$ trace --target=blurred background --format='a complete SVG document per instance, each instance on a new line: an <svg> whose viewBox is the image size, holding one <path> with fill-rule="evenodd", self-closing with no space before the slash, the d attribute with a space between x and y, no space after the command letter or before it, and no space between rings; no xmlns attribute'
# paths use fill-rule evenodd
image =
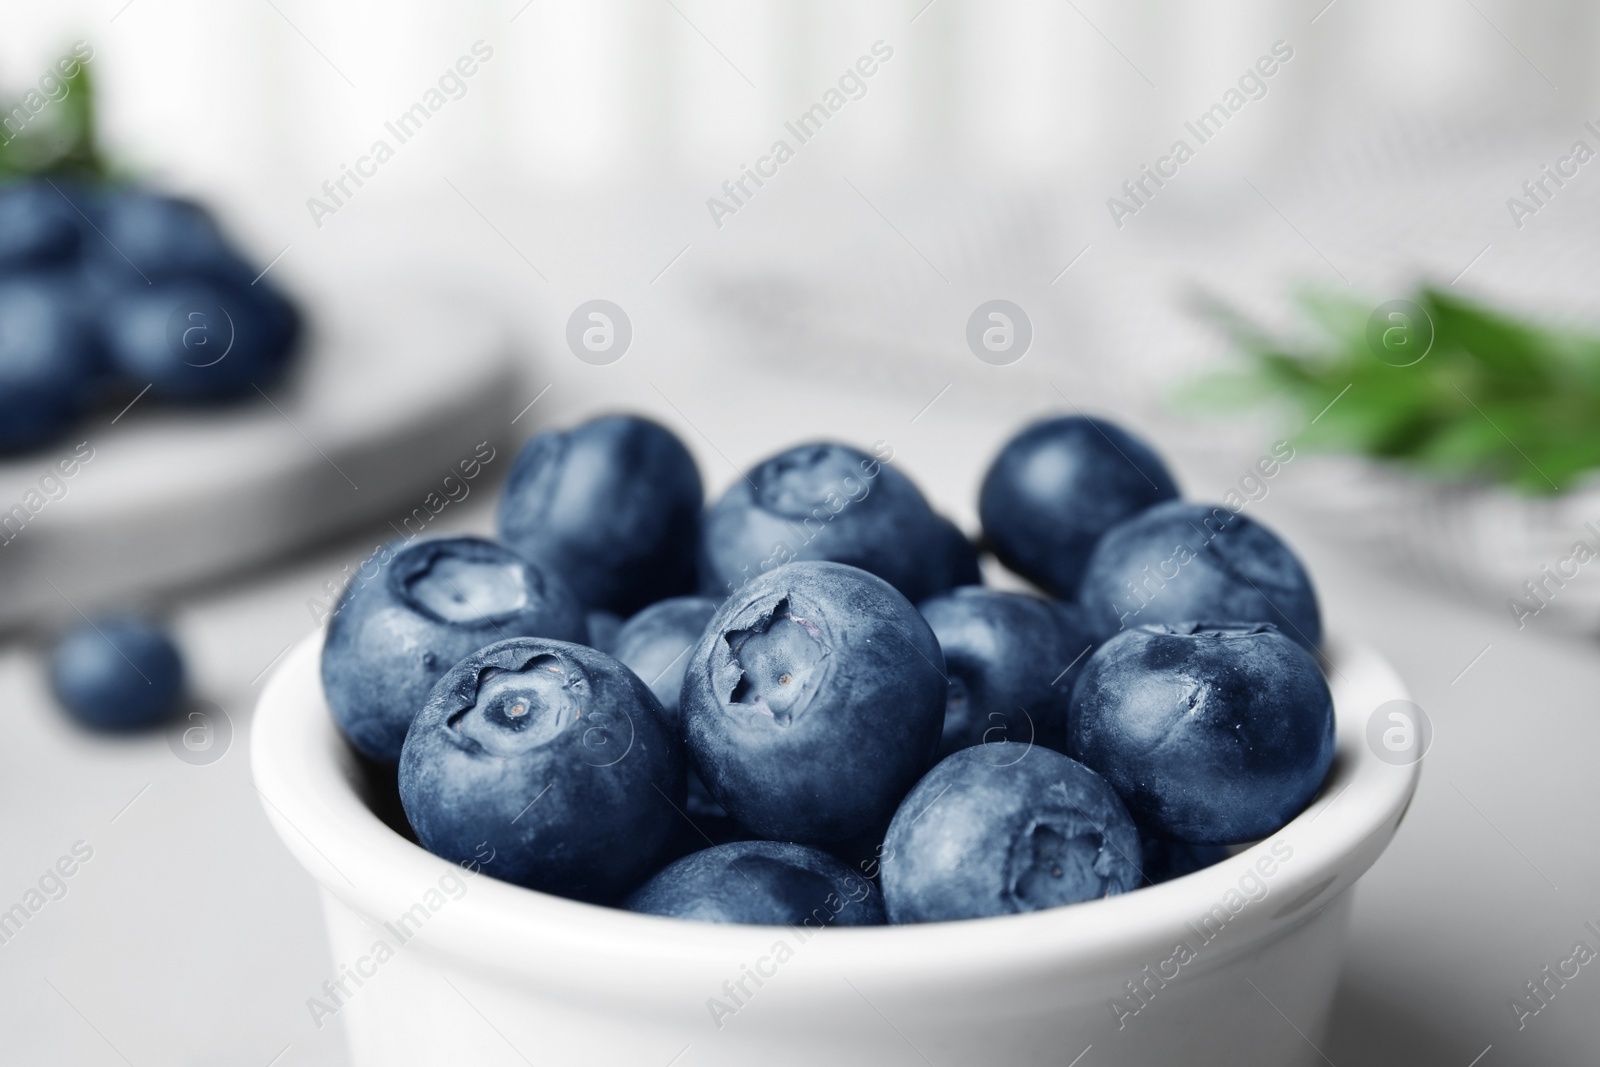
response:
<svg viewBox="0 0 1600 1067"><path fill-rule="evenodd" d="M9 904L77 840L95 849L68 893L0 947L0 1048L12 1062L343 1064L338 1022L314 1028L304 1006L328 970L315 890L269 831L247 773L249 710L271 665L318 620L317 607L476 442L491 440L502 460L433 530L490 529L494 487L522 439L604 410L643 410L679 430L716 494L753 460L806 437L886 442L938 505L976 533L975 485L997 446L1028 418L1076 409L1113 416L1163 447L1191 498L1221 498L1277 439L1302 440L1320 404L1203 411L1197 377L1238 360L1237 344L1199 304L1211 297L1290 337L1316 336L1293 298L1305 286L1366 313L1427 283L1549 329L1600 332L1600 182L1574 144L1600 149L1600 10L1564 0L1069 2L396 2L66 0L0 7L0 101L16 102L79 40L90 46L99 139L117 171L201 200L308 317L306 361L275 399L218 412L94 413L85 432L106 457L0 552L0 715L0 905ZM1372 642L1396 662L1435 726L1422 788L1397 842L1363 883L1327 1054L1332 1063L1571 1064L1593 1046L1600 981L1576 982L1524 1029L1508 1004L1600 916L1600 853L1596 853L1594 575L1537 602L1524 589L1600 515L1587 475L1532 496L1493 476L1446 478L1371 453L1347 434L1300 453L1249 505L1306 555L1333 631ZM171 617L200 696L229 724L212 757L186 761L164 736L107 739L68 725L47 694L40 642L94 607L154 609ZM990 299L1013 301L1032 323L1027 353L1001 366L977 358L965 339L969 315ZM568 342L569 317L597 298L623 310L632 341L610 361L584 360ZM22 499L53 451L0 462L0 506ZM1330 425L1371 409L1328 390ZM1230 117L1202 139L1192 127L1219 102ZM1193 157L1164 165L1181 139Z"/></svg>

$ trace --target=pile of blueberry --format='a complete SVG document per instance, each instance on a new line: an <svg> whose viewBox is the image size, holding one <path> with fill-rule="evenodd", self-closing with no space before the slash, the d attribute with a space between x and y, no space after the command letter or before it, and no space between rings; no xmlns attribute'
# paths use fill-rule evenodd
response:
<svg viewBox="0 0 1600 1067"><path fill-rule="evenodd" d="M1049 598L983 587L974 546L882 454L824 442L793 447L752 468L707 510L696 465L675 435L644 418L616 416L534 438L516 460L501 500L498 541L459 536L388 547L348 585L328 626L321 667L325 693L342 735L371 762L397 768L398 798L419 843L438 855L538 891L660 915L734 923L852 925L950 920L1030 911L1107 896L1190 872L1282 827L1316 795L1334 757L1334 712L1316 652L1321 635L1317 601L1301 563L1273 533L1236 511L1181 503L1172 477L1149 446L1104 420L1065 416L1032 424L1003 447L981 485L982 547Z"/></svg>
<svg viewBox="0 0 1600 1067"><path fill-rule="evenodd" d="M0 453L23 451L51 441L97 403L126 403L148 388L151 398L185 402L217 402L248 395L275 382L287 367L301 328L295 308L228 242L210 215L194 203L136 188L93 188L61 179L20 180L0 189Z"/></svg>

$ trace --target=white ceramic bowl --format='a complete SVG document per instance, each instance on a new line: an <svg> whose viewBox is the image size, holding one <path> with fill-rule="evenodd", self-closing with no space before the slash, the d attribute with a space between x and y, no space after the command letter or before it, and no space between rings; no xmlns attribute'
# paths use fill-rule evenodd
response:
<svg viewBox="0 0 1600 1067"><path fill-rule="evenodd" d="M466 872L425 852L388 827L362 800L360 773L332 723L319 682L320 635L312 635L285 659L263 693L253 726L252 769L272 825L321 887L333 957L327 990L306 990L308 1011L322 1024L343 1023L357 1067L413 1064L670 1065L1026 1065L1313 1064L1336 983L1352 886L1390 842L1415 788L1419 767L1386 764L1365 743L1366 720L1380 704L1406 696L1398 677L1373 651L1335 645L1332 676L1338 723L1338 756L1327 785L1311 807L1277 834L1199 873L1113 898L1026 915L920 926L824 929L805 938L790 928L722 926L649 917L567 901Z"/></svg>

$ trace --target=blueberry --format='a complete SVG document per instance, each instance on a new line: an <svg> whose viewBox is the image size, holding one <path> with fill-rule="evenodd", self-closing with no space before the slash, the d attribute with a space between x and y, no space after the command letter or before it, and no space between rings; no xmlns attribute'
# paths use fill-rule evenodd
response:
<svg viewBox="0 0 1600 1067"><path fill-rule="evenodd" d="M1146 884L1158 884L1178 878L1210 866L1228 857L1229 851L1225 846L1196 844L1143 835L1142 870Z"/></svg>
<svg viewBox="0 0 1600 1067"><path fill-rule="evenodd" d="M950 527L934 513L916 486L904 475L873 456L841 444L813 443L793 447L757 465L729 489L707 514L701 549L702 590L720 597L773 567L797 560L824 560L856 566L882 578L916 602L949 589L960 563Z"/></svg>
<svg viewBox="0 0 1600 1067"><path fill-rule="evenodd" d="M889 919L894 923L942 921L1035 911L1126 892L1140 885L1138 832L1128 812L1106 781L1084 765L1049 749L1004 741L963 749L945 758L916 785L897 810L884 841L881 882Z"/></svg>
<svg viewBox="0 0 1600 1067"><path fill-rule="evenodd" d="M232 263L237 258L211 214L193 201L136 188L124 188L108 193L89 209L101 234L85 243L89 269L102 284L128 288L142 287L165 280L213 272L219 265ZM253 271L246 274L246 281L255 276Z"/></svg>
<svg viewBox="0 0 1600 1067"><path fill-rule="evenodd" d="M92 325L76 310L72 293L52 278L19 276L0 279L0 452L20 450L41 444L62 433L81 412L90 396L99 357Z"/></svg>
<svg viewBox="0 0 1600 1067"><path fill-rule="evenodd" d="M978 550L971 540L952 522L942 516L935 516L939 527L938 538L941 544L942 574L936 586L943 589L952 589L963 586L982 584Z"/></svg>
<svg viewBox="0 0 1600 1067"><path fill-rule="evenodd" d="M287 368L300 332L300 322L291 305L264 282L252 285L242 266L205 274L172 278L122 290L109 297L100 316L110 363L133 384L151 383L153 396L185 400L225 399L248 395L275 382Z"/></svg>
<svg viewBox="0 0 1600 1067"><path fill-rule="evenodd" d="M615 648L616 642L624 621L620 616L608 611L591 611L586 614L585 622L586 638L585 643L599 651L612 654Z"/></svg>
<svg viewBox="0 0 1600 1067"><path fill-rule="evenodd" d="M1334 711L1326 680L1313 656L1269 624L1208 626L1193 623L1170 626L1141 626L1111 638L1092 655L1074 689L1068 751L1108 779L1143 826L1160 836L1200 844L1235 844L1269 836L1300 812L1319 790L1335 754Z"/></svg>
<svg viewBox="0 0 1600 1067"><path fill-rule="evenodd" d="M60 192L45 180L27 180L11 183L0 190L0 272L66 264L76 258L83 238L83 217L66 194L76 191L63 185Z"/></svg>
<svg viewBox="0 0 1600 1067"><path fill-rule="evenodd" d="M1198 620L1271 623L1313 652L1323 636L1317 599L1308 575L1293 551L1265 526L1225 508L1170 502L1150 509L1108 531L1095 548L1078 594L1091 626L1102 640L1123 629L1143 624L1180 623Z"/></svg>
<svg viewBox="0 0 1600 1067"><path fill-rule="evenodd" d="M468 654L501 639L530 636L579 641L586 637L583 612L572 593L555 574L492 542L470 537L452 537L386 547L364 563L343 592L329 623L321 666L324 688L337 725L352 745L368 757L390 765L399 760L407 729L437 681Z"/></svg>
<svg viewBox="0 0 1600 1067"><path fill-rule="evenodd" d="M780 566L753 579L722 605L689 656L681 697L681 713L692 762L711 793L733 817L760 836L817 845L839 842L886 822L908 788L930 767L940 738L945 702L944 660L931 629L914 607L885 581L859 569L835 563L810 561Z"/></svg>
<svg viewBox="0 0 1600 1067"><path fill-rule="evenodd" d="M972 745L1002 740L1041 744L1064 752L1072 684L1092 643L1070 605L1059 607L1033 596L968 586L924 602L919 609L934 632L946 659L947 691L941 756Z"/></svg>
<svg viewBox="0 0 1600 1067"><path fill-rule="evenodd" d="M503 493L499 515L500 536L507 544L561 573L587 607L627 616L658 600L695 591L695 547L704 491L694 460L674 433L651 421L633 416L611 416L590 421L567 432L545 432L531 439L515 460Z"/></svg>
<svg viewBox="0 0 1600 1067"><path fill-rule="evenodd" d="M77 720L97 729L132 729L154 725L170 716L183 693L184 671L180 655L170 636L156 624L138 618L114 618L88 623L68 633L54 648L51 669L52 686L59 701Z"/></svg>
<svg viewBox="0 0 1600 1067"><path fill-rule="evenodd" d="M684 857L662 870L628 899L625 907L636 912L707 922L806 927L882 925L885 921L882 901L870 882L826 853L801 845L761 840L751 840L715 846Z"/></svg>
<svg viewBox="0 0 1600 1067"><path fill-rule="evenodd" d="M666 714L669 731L681 737L680 694L690 650L698 642L721 602L710 597L676 597L657 602L629 619L619 633L613 655L642 678L660 702ZM693 769L689 770L685 811L696 827L686 827L692 836L686 838L695 849L704 845L703 833L724 841L737 832L728 822L727 813L711 796Z"/></svg>
<svg viewBox="0 0 1600 1067"><path fill-rule="evenodd" d="M721 602L710 597L686 596L659 601L627 620L617 637L613 655L642 678L662 704L674 729L678 729L680 692L690 650L701 638Z"/></svg>
<svg viewBox="0 0 1600 1067"><path fill-rule="evenodd" d="M580 900L610 903L634 889L652 870L677 829L684 786L682 746L663 728L661 711L644 683L617 661L586 646L537 638L515 638L490 645L468 656L441 678L408 731L399 765L399 791L405 814L424 848L454 862L479 861L484 872L519 885Z"/></svg>
<svg viewBox="0 0 1600 1067"><path fill-rule="evenodd" d="M1092 549L1105 530L1151 506L1178 497L1177 485L1154 449L1106 420L1076 416L1047 419L1028 426L1003 447L983 479L978 506L986 540L1000 562L1050 593L1070 599L1075 596Z"/></svg>

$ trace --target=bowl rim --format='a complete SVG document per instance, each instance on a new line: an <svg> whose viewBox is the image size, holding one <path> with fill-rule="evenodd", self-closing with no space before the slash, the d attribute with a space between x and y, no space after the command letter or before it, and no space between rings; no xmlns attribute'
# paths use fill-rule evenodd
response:
<svg viewBox="0 0 1600 1067"><path fill-rule="evenodd" d="M1384 702L1408 697L1393 668L1367 645L1326 642L1336 717L1337 755L1321 791L1305 810L1277 833L1193 874L1101 900L1036 912L972 920L883 927L828 927L805 939L808 974L927 987L1075 970L1086 974L1127 967L1130 960L1156 962L1172 952L1174 932L1190 929L1252 877L1266 885L1260 901L1271 907L1245 906L1205 966L1224 962L1307 922L1351 886L1382 853L1406 812L1420 776L1421 761L1398 767L1379 758L1366 742L1367 718ZM251 729L251 768L266 813L286 846L326 892L378 928L385 918L403 914L444 875L461 869L425 851L386 825L361 799L354 785L355 759L337 731L321 692L321 629L300 641L280 663L259 698ZM613 996L630 987L643 995L661 982L725 976L731 963L768 951L789 928L714 924L651 916L575 901L472 875L468 903L448 906L412 936L429 951L524 978L537 975L563 989L601 980Z"/></svg>

